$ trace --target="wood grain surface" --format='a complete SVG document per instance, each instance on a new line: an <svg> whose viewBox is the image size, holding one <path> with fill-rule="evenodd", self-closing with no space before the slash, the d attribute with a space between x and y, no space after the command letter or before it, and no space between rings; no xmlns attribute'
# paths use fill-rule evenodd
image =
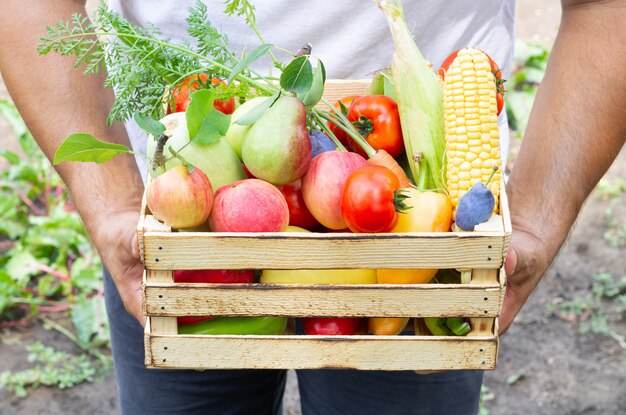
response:
<svg viewBox="0 0 626 415"><path fill-rule="evenodd" d="M495 369L497 349L497 340L494 336L458 337L414 336L229 336L209 336L187 335L169 336L155 335L150 338L150 351L148 367L157 368L236 369L244 368L263 369L267 368L288 369L349 368L363 370L436 370Z"/></svg>
<svg viewBox="0 0 626 415"><path fill-rule="evenodd" d="M392 285L345 285L331 286L309 285L221 284L173 284L151 283L144 287L146 314L152 316L203 316L207 315L244 316L279 315L297 317L325 316L330 317L435 317L439 316L494 317L499 314L503 289L495 282L477 285L444 284Z"/></svg>

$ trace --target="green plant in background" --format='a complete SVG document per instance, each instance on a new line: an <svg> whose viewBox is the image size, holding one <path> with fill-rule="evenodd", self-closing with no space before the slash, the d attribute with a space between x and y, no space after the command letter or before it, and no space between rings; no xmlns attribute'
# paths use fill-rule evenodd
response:
<svg viewBox="0 0 626 415"><path fill-rule="evenodd" d="M83 350L92 350L109 344L108 324L103 300L101 263L63 184L35 143L13 104L7 100L0 100L0 115L7 121L20 145L22 155L0 147L0 157L5 159L7 168L0 172L0 329L33 324L33 319L51 313L69 314L73 330L67 330L56 323L52 328L63 331ZM89 365L103 369L107 367L107 356L58 356L46 350L34 355L42 363L31 370L17 374L3 373L0 385L23 394L19 385L53 384L68 387L76 383L80 376L74 373L53 371L50 367L52 356L59 362L74 363L87 359ZM60 373L55 382L49 381L51 373ZM29 382L36 373L39 377L36 382ZM62 373L69 373L66 381L63 377ZM87 363L80 363L83 370Z"/></svg>
<svg viewBox="0 0 626 415"><path fill-rule="evenodd" d="M591 333L609 336L619 342L622 347L626 348L626 342L623 335L616 332L610 325L612 320L622 320L626 311L626 276L616 277L609 273L600 273L593 276L593 283L591 292L579 297L570 300L548 305L548 311L566 320L576 322L581 334Z"/></svg>
<svg viewBox="0 0 626 415"><path fill-rule="evenodd" d="M66 352L56 351L52 348L44 345L40 342L36 342L27 346L26 349L29 353L27 361L37 363L34 367L15 373L7 371L0 374L0 386L12 391L19 397L26 397L28 393L28 388L36 388L40 386L53 386L62 389L71 387L86 381L93 382L110 369L110 360L92 359L86 355L73 355Z"/></svg>
<svg viewBox="0 0 626 415"><path fill-rule="evenodd" d="M537 90L542 80L546 70L549 56L549 48L541 43L530 41L516 41L515 45L514 62L514 66L510 78L506 83L506 91L505 98L507 114L509 125L516 135L521 138L526 128Z"/></svg>
<svg viewBox="0 0 626 415"><path fill-rule="evenodd" d="M615 209L622 204L621 196L626 192L626 180L620 177L616 177L612 179L602 178L596 187L596 192L603 201L607 201L608 205L605 210L603 224L607 229L603 236L608 245L615 248L620 248L626 246L626 223L622 223L615 214Z"/></svg>

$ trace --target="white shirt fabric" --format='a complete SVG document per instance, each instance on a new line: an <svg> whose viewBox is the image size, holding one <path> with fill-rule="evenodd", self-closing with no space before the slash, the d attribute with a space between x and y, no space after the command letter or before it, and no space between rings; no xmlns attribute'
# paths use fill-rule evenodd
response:
<svg viewBox="0 0 626 415"><path fill-rule="evenodd" d="M286 0L259 0L251 2L256 6L257 26L265 41L295 52L307 42L313 45L313 54L324 62L329 79L364 79L376 70L390 65L394 49L390 33L384 16L373 0L322 0L308 1ZM501 66L505 80L510 74L514 39L514 18L515 0L404 0L405 18L423 55L437 68L450 53L463 47L476 47L487 53ZM138 25L144 26L149 22L158 27L165 36L176 42L186 37L186 16L196 0L109 0L110 7ZM212 24L228 36L231 49L239 54L244 48L251 50L261 43L242 17L223 15L224 5L222 0L205 0ZM134 150L145 152L146 137L133 122L126 122ZM508 128L504 111L500 121L502 156L506 157L508 149ZM138 160L141 171L146 172L145 160Z"/></svg>

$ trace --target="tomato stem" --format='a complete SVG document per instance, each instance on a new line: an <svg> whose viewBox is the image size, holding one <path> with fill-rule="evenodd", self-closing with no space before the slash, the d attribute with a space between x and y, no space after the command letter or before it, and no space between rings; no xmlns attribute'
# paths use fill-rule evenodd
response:
<svg viewBox="0 0 626 415"><path fill-rule="evenodd" d="M373 130L373 123L370 119L363 115L360 115L357 121L352 122L352 123L362 137L367 137Z"/></svg>

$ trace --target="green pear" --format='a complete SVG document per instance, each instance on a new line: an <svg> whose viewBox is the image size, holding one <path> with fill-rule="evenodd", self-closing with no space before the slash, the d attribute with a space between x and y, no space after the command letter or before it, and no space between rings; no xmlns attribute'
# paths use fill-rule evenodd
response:
<svg viewBox="0 0 626 415"><path fill-rule="evenodd" d="M302 177L307 171L311 158L311 144L306 127L306 109L302 102L294 97L282 96L254 123L245 137L242 149L242 159L251 174L258 178L276 185L288 184Z"/></svg>
<svg viewBox="0 0 626 415"><path fill-rule="evenodd" d="M268 97L255 97L245 102L235 110L231 116L231 123L227 132L225 138L240 159L242 159L242 147L244 139L251 127L251 125L240 125L235 122L251 110L264 101L272 98Z"/></svg>
<svg viewBox="0 0 626 415"><path fill-rule="evenodd" d="M179 159L172 156L169 150L171 148L183 157L186 161L206 174L214 190L237 181L247 178L242 165L235 152L224 138L210 144L198 144L194 142L189 143L189 135L186 122L186 116L184 112L169 114L160 121L166 126L165 135L169 136L163 150L163 155L168 159L165 165L165 171L182 164ZM153 137L149 137L147 147L147 154L152 160L156 147L156 141ZM160 168L155 169L149 167L150 174L154 178L164 171Z"/></svg>

